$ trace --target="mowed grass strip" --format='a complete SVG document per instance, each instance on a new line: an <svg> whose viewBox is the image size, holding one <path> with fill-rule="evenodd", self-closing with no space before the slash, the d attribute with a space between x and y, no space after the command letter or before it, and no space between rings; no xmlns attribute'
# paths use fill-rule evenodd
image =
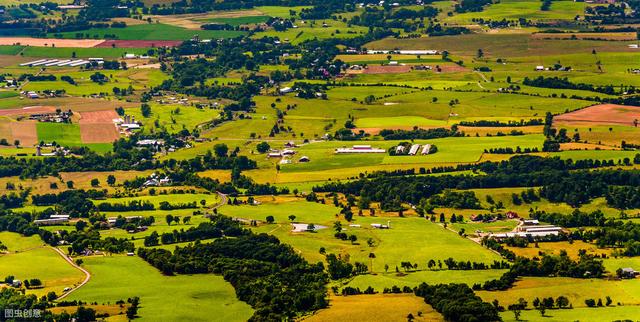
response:
<svg viewBox="0 0 640 322"><path fill-rule="evenodd" d="M246 321L254 312L248 304L237 300L233 287L220 276L209 274L165 276L137 256L103 256L83 257L84 266L92 275L92 279L84 286L69 296L68 300L96 301L100 304L136 296L140 297L140 307L139 311L140 321Z"/></svg>

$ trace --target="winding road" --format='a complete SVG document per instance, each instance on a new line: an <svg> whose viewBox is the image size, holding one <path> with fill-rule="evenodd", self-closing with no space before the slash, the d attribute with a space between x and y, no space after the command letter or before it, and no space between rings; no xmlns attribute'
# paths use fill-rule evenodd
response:
<svg viewBox="0 0 640 322"><path fill-rule="evenodd" d="M85 274L85 279L78 285L72 288L72 289L58 297L57 300L60 300L66 297L70 294L84 285L90 280L91 276L91 274L85 269L81 267L74 262L67 256L66 257L65 253L58 248L56 247L50 247L55 251L71 265Z"/></svg>

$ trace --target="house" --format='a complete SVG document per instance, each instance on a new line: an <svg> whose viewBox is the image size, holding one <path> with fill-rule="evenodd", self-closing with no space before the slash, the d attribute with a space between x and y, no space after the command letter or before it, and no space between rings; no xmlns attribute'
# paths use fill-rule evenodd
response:
<svg viewBox="0 0 640 322"><path fill-rule="evenodd" d="M303 156L297 161L302 162L310 162L310 158L306 156Z"/></svg>
<svg viewBox="0 0 640 322"><path fill-rule="evenodd" d="M401 145L398 145L395 150L396 155L397 154L401 154L405 150L405 146Z"/></svg>
<svg viewBox="0 0 640 322"><path fill-rule="evenodd" d="M540 65L539 65L535 67L535 70L538 71L543 71L545 70L544 66Z"/></svg>
<svg viewBox="0 0 640 322"><path fill-rule="evenodd" d="M535 219L526 219L522 221L522 224L525 225L538 225L539 223L539 221Z"/></svg>
<svg viewBox="0 0 640 322"><path fill-rule="evenodd" d="M40 97L37 93L33 91L30 91L26 93L26 96L31 99L36 99Z"/></svg>
<svg viewBox="0 0 640 322"><path fill-rule="evenodd" d="M286 149L281 152L281 153L283 156L286 155L293 155L297 152L295 151L290 149Z"/></svg>
<svg viewBox="0 0 640 322"><path fill-rule="evenodd" d="M424 155L428 155L430 150L431 146L430 144L425 144L422 149L421 154Z"/></svg>
<svg viewBox="0 0 640 322"><path fill-rule="evenodd" d="M130 53L124 55L124 59L134 59L138 57L138 56L134 54L128 54Z"/></svg>
<svg viewBox="0 0 640 322"><path fill-rule="evenodd" d="M284 145L285 148L292 148L297 147L297 146L294 141L288 141L290 142L286 142Z"/></svg>
<svg viewBox="0 0 640 322"><path fill-rule="evenodd" d="M282 157L282 153L278 151L276 152L271 152L267 154L267 157L271 158L275 158L278 157L276 158Z"/></svg>
<svg viewBox="0 0 640 322"><path fill-rule="evenodd" d="M279 93L282 94L290 93L294 91L291 87L285 87L280 89L279 88Z"/></svg>

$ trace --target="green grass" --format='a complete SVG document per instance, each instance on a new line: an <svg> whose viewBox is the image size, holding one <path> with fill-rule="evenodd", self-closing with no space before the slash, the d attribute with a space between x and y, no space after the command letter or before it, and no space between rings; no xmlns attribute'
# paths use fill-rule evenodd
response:
<svg viewBox="0 0 640 322"><path fill-rule="evenodd" d="M228 24L233 26L237 26L251 24L256 24L263 23L267 22L270 18L269 16L245 16L247 17L227 18L214 18L206 19L205 22L214 23L224 24Z"/></svg>
<svg viewBox="0 0 640 322"><path fill-rule="evenodd" d="M431 120L423 117L405 116L400 116L396 117L374 118L376 117L357 119L356 122L356 126L364 128L383 128L406 127L420 126L423 127L447 127L447 121L437 120Z"/></svg>
<svg viewBox="0 0 640 322"><path fill-rule="evenodd" d="M178 203L183 203L196 202L199 208L201 207L200 200L206 200L206 206L210 207L216 204L219 200L218 194L207 194L195 193L193 194L189 193L187 194L166 194L151 196L128 197L124 198L109 198L101 200L96 200L93 202L97 205L107 202L112 203L128 203L135 200L152 203L156 206L165 201L173 204Z"/></svg>
<svg viewBox="0 0 640 322"><path fill-rule="evenodd" d="M0 55L16 55L26 47L22 46L17 46L7 45L4 45L0 46Z"/></svg>
<svg viewBox="0 0 640 322"><path fill-rule="evenodd" d="M613 321L631 320L640 315L640 306L617 306L613 307L591 308L576 308L568 310L547 310L543 318L540 314L538 310L529 310L523 311L519 321L544 322L556 322L575 321L590 322ZM512 312L506 311L500 313L503 320L509 322L516 321Z"/></svg>
<svg viewBox="0 0 640 322"><path fill-rule="evenodd" d="M604 302L606 296L610 296L614 304L619 303L626 305L640 305L640 279L625 280L619 281L610 281L602 279L579 279L555 277L556 278L542 277L526 277L516 283L514 287L506 291L498 292L480 291L476 292L483 300L491 302L494 299L498 299L501 305L506 307L510 304L516 303L519 298L523 298L528 301L530 306L534 298L552 297L556 298L562 295L568 297L574 308L582 307L586 307L584 300L590 298L597 299L601 298Z"/></svg>
<svg viewBox="0 0 640 322"><path fill-rule="evenodd" d="M0 99L1 99L11 98L16 97L20 95L16 92L14 91L0 91Z"/></svg>
<svg viewBox="0 0 640 322"><path fill-rule="evenodd" d="M37 127L38 141L55 142L63 146L78 146L82 145L80 137L80 128L78 124L55 123L43 122L38 122Z"/></svg>
<svg viewBox="0 0 640 322"><path fill-rule="evenodd" d="M553 2L549 11L540 11L541 4L539 1L521 0L505 0L498 3L493 4L487 7L481 12L472 12L455 15L444 20L459 23L471 23L473 19L482 18L497 21L504 19L511 20L517 20L521 18L538 21L543 20L573 20L576 15L584 16L584 11L587 6L584 2L564 1L557 1Z"/></svg>
<svg viewBox="0 0 640 322"><path fill-rule="evenodd" d="M140 297L140 308L138 312L141 321L211 321L212 319L228 321L245 321L251 316L253 311L247 304L236 299L234 289L219 276L210 274L192 275L165 276L138 257L117 256L89 257L83 258L85 267L92 275L90 282L69 296L68 300L95 301L99 303L113 302L135 296Z"/></svg>
<svg viewBox="0 0 640 322"><path fill-rule="evenodd" d="M4 245L8 247L8 254L0 254L0 276L4 276L13 275L17 279L21 280L37 278L43 282L45 287L27 291L39 296L44 295L51 291L61 294L64 288L72 286L80 282L84 279L84 274L67 263L61 256L48 246L44 245L38 236L27 237L23 237L15 233L1 232L0 239Z"/></svg>
<svg viewBox="0 0 640 322"><path fill-rule="evenodd" d="M24 49L23 53L25 57L37 57L73 58L73 52L77 58L101 57L106 58L118 58L123 56L127 53L142 54L146 54L149 48L77 48L47 47L40 47L30 46Z"/></svg>
<svg viewBox="0 0 640 322"><path fill-rule="evenodd" d="M94 28L85 30L61 33L56 35L65 38L76 38L76 34L83 34L85 38L103 39L107 35L115 35L116 39L125 40L187 40L197 35L202 39L211 39L230 38L245 34L244 32L238 31L214 30L191 30L165 24L159 24L148 24L134 25L123 28L107 28L109 29ZM48 36L52 37L55 35L51 34Z"/></svg>
<svg viewBox="0 0 640 322"><path fill-rule="evenodd" d="M489 280L495 279L499 279L506 270L483 270L475 271L445 270L429 270L424 267L420 271L404 273L404 270L398 265L400 272L407 275L395 273L395 266L391 266L388 273L380 273L376 275L364 275L356 276L353 280L349 281L347 285L353 287L357 287L363 290L370 286L381 293L384 288L390 288L393 286L397 286L401 287L406 286L414 287L424 282L429 284L448 283L464 283L470 286L476 283L482 283Z"/></svg>

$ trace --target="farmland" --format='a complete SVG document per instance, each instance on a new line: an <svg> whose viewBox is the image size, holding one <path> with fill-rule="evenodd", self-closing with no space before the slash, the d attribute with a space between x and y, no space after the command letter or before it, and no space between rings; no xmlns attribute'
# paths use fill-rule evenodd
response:
<svg viewBox="0 0 640 322"><path fill-rule="evenodd" d="M0 237L0 311L24 305L41 309L47 320L236 321L583 321L634 320L640 313L640 129L639 5L637 1L604 3L522 0L353 3L341 1L158 1L127 2L108 0L83 2L80 7L41 6L6 0L0 44Z"/></svg>

